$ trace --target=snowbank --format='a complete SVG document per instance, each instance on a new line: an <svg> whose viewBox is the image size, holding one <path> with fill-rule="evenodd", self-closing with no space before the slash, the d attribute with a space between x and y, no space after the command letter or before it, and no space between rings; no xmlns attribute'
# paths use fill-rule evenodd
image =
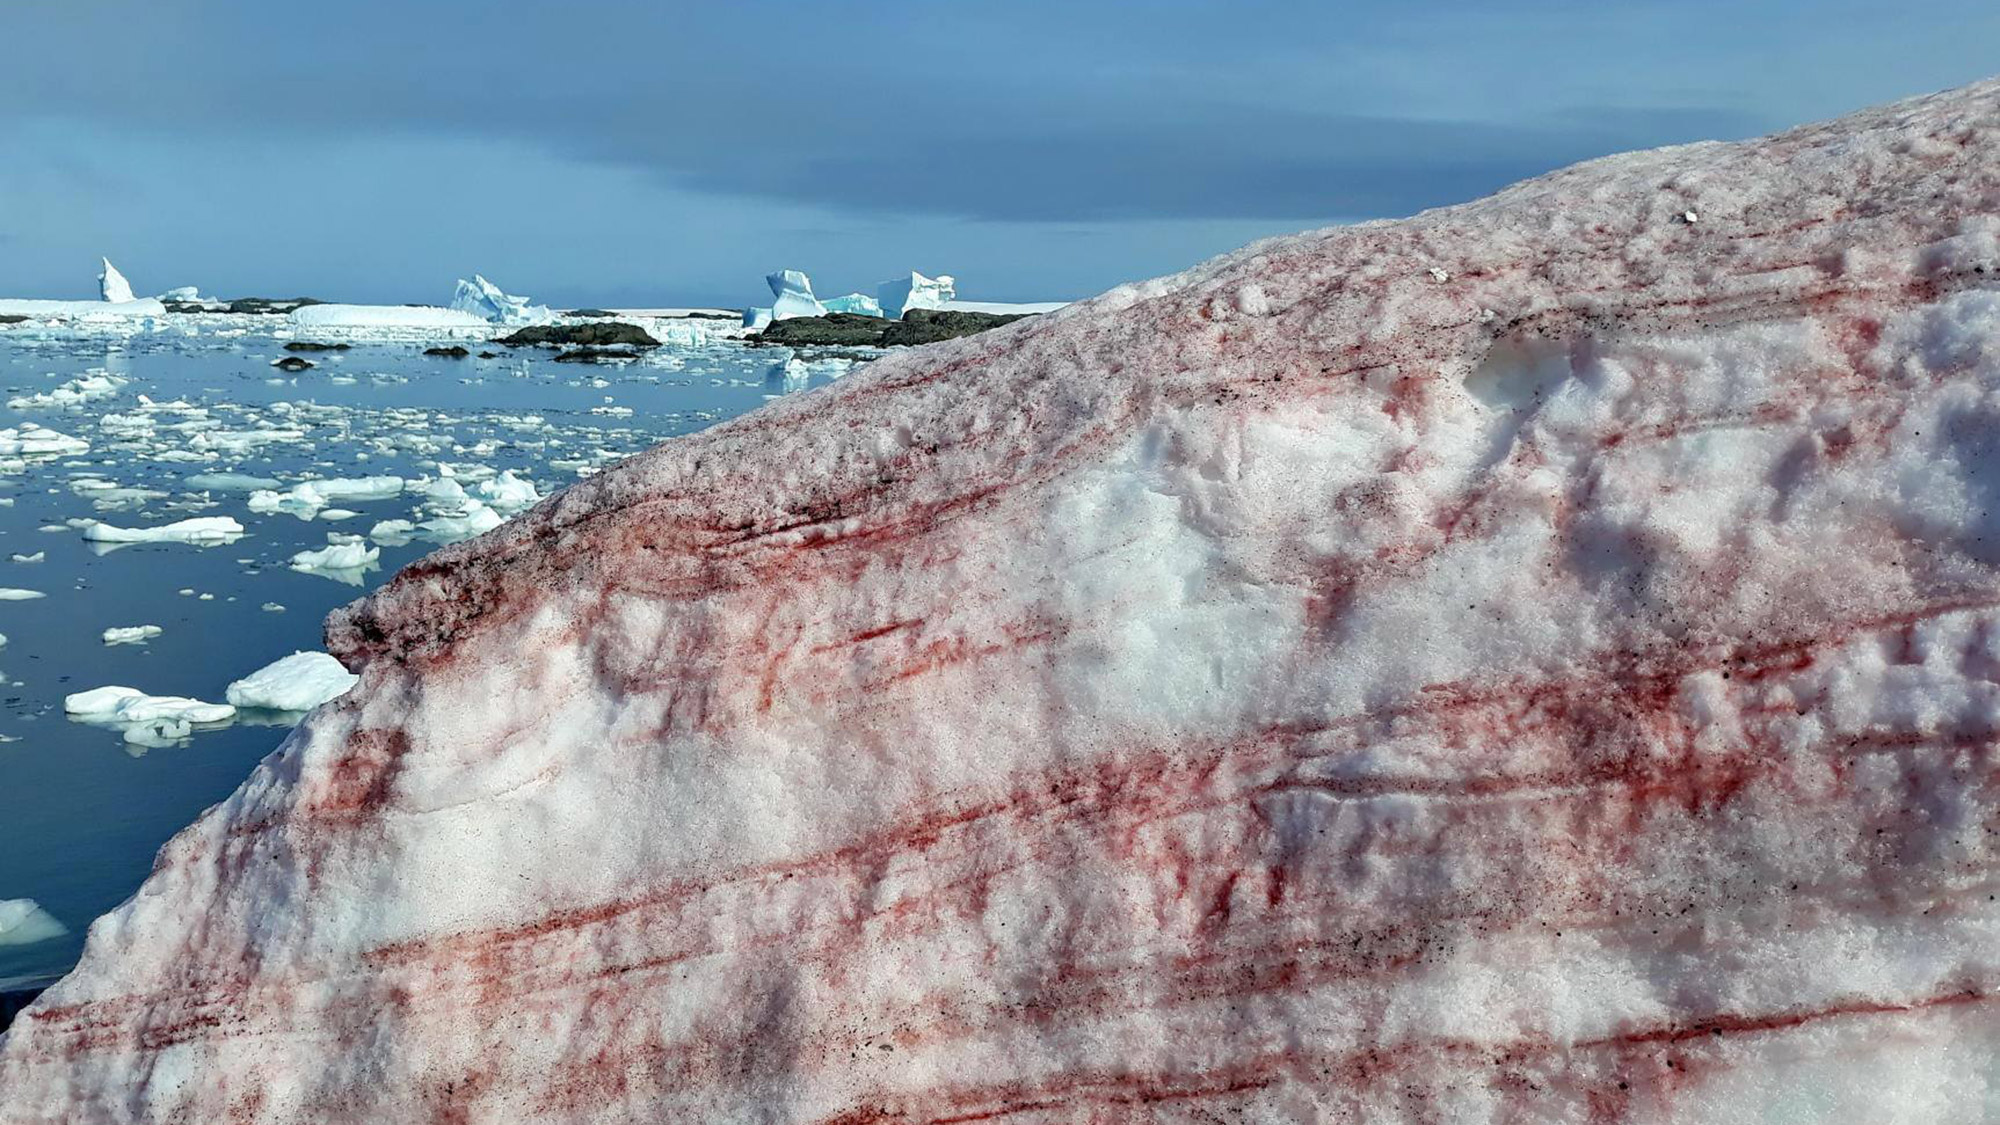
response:
<svg viewBox="0 0 2000 1125"><path fill-rule="evenodd" d="M887 355L841 381L620 461L481 539L439 551L328 621L328 650L362 677L162 851L144 887L92 930L83 961L0 1041L5 1113L25 1121L756 1121L1947 1122L1987 1120L2000 1037L2000 840L2000 519L1994 465L2000 393L2000 83L1758 140L1596 160L1459 208L1277 240L992 333Z"/></svg>

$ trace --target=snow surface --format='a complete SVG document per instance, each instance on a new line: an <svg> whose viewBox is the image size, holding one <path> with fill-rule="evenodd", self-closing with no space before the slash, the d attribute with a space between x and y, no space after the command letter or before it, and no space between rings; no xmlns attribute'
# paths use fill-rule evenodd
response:
<svg viewBox="0 0 2000 1125"><path fill-rule="evenodd" d="M226 701L239 708L253 708L291 712L308 712L344 694L358 682L358 677L350 673L333 657L323 652L296 652L230 684L226 691Z"/></svg>
<svg viewBox="0 0 2000 1125"><path fill-rule="evenodd" d="M475 274L471 281L459 279L450 309L470 314L495 325L518 326L546 324L555 318L547 307L532 305L528 298L508 295L482 276Z"/></svg>
<svg viewBox="0 0 2000 1125"><path fill-rule="evenodd" d="M574 485L489 536L437 552L328 622L329 650L361 680L299 727L241 788L167 845L142 891L92 927L83 962L0 1041L1 1116L22 1120L586 1121L1925 1122L1989 1120L1999 1048L2000 824L2000 541L1993 445L2000 421L2000 85L1991 83L1753 142L1628 155L1564 170L1458 209L1275 240L993 332L888 356L833 386L653 449Z"/></svg>

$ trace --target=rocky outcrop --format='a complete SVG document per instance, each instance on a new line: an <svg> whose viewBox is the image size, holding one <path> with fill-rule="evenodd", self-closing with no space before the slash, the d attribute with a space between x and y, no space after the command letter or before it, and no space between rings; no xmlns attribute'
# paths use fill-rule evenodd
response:
<svg viewBox="0 0 2000 1125"><path fill-rule="evenodd" d="M1988 84L1754 142L1628 155L1564 170L1462 208L1264 242L1187 272L975 336L887 356L845 380L630 458L479 539L436 552L328 622L329 649L362 678L162 852L143 890L93 927L82 965L21 1016L0 1047L0 1121L1498 1121L1983 1120L2000 1029L2000 904L2000 499L2000 85Z"/></svg>
<svg viewBox="0 0 2000 1125"><path fill-rule="evenodd" d="M756 344L781 346L891 347L933 343L972 335L1015 322L1030 314L992 314L976 312L913 309L899 321L861 314L831 313L821 316L795 318L773 322L758 334Z"/></svg>
<svg viewBox="0 0 2000 1125"><path fill-rule="evenodd" d="M660 342L644 329L629 323L608 321L579 324L560 324L526 327L494 342L511 347L531 346L595 347L616 346L658 347Z"/></svg>

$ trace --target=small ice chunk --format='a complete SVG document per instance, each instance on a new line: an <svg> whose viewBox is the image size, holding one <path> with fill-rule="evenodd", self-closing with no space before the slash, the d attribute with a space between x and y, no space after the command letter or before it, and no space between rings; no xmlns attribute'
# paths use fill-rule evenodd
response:
<svg viewBox="0 0 2000 1125"><path fill-rule="evenodd" d="M64 926L32 899L0 900L0 946L26 945L64 936L68 931Z"/></svg>
<svg viewBox="0 0 2000 1125"><path fill-rule="evenodd" d="M230 684L226 690L226 700L235 707L298 712L309 711L345 693L358 682L359 676L349 672L332 656L323 652L300 651L274 662Z"/></svg>
<svg viewBox="0 0 2000 1125"><path fill-rule="evenodd" d="M379 558L379 548L353 543L336 543L324 548L297 552L290 561L291 569L308 571L327 570L353 570L375 563Z"/></svg>
<svg viewBox="0 0 2000 1125"><path fill-rule="evenodd" d="M15 553L11 555L11 560L16 563L23 564L33 564L45 561L46 551L38 551L31 554L25 554Z"/></svg>
<svg viewBox="0 0 2000 1125"><path fill-rule="evenodd" d="M128 627L113 627L105 629L102 634L103 643L108 646L117 645L142 644L154 637L161 635L164 629L157 625L148 624Z"/></svg>
<svg viewBox="0 0 2000 1125"><path fill-rule="evenodd" d="M45 593L25 589L0 587L0 601L14 601L38 599L45 597Z"/></svg>

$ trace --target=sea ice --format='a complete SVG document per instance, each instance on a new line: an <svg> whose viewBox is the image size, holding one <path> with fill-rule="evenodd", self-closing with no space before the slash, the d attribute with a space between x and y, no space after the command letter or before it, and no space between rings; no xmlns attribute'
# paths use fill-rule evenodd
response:
<svg viewBox="0 0 2000 1125"><path fill-rule="evenodd" d="M19 458L81 455L90 451L88 441L30 423L23 423L19 427L0 429L0 458Z"/></svg>
<svg viewBox="0 0 2000 1125"><path fill-rule="evenodd" d="M309 711L347 692L360 678L343 668L338 660L323 652L302 651L283 658L229 685L226 692L228 702L237 707L293 712Z"/></svg>
<svg viewBox="0 0 2000 1125"><path fill-rule="evenodd" d="M824 315L826 310L813 295L810 281L805 273L795 270L781 270L767 276L767 282L774 296L772 319L777 320Z"/></svg>
<svg viewBox="0 0 2000 1125"><path fill-rule="evenodd" d="M46 597L45 593L28 589L0 587L0 601L19 601L40 599Z"/></svg>
<svg viewBox="0 0 2000 1125"><path fill-rule="evenodd" d="M483 318L463 310L423 306L394 306L322 304L302 307L288 314L292 328L301 330L366 329L430 330L435 329L485 330L492 326Z"/></svg>
<svg viewBox="0 0 2000 1125"><path fill-rule="evenodd" d="M129 380L101 371L94 371L65 382L50 391L15 397L8 401L9 407L17 410L56 407L69 407L113 396L127 384Z"/></svg>

